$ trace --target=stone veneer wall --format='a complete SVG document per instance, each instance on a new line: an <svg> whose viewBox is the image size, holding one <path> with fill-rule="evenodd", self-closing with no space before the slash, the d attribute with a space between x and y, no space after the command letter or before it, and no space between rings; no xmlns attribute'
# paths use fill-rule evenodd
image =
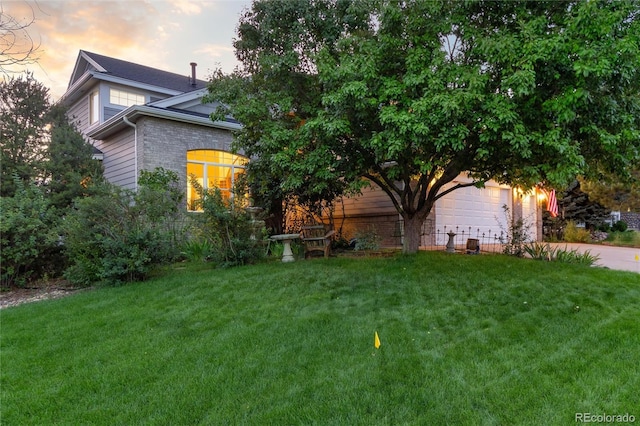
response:
<svg viewBox="0 0 640 426"><path fill-rule="evenodd" d="M140 169L150 170L159 167L176 172L181 180L181 184L186 188L187 183L186 168L186 159L187 151L198 149L210 149L226 151L230 151L232 142L232 136L230 131L226 130L166 120L150 117L146 117L138 121L139 165Z"/></svg>
<svg viewBox="0 0 640 426"><path fill-rule="evenodd" d="M627 223L629 229L640 230L640 213L625 212L621 212L620 215L621 220Z"/></svg>

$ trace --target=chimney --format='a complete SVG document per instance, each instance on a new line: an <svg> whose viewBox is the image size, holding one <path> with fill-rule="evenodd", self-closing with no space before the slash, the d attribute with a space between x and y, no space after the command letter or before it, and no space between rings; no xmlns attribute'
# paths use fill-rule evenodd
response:
<svg viewBox="0 0 640 426"><path fill-rule="evenodd" d="M194 88L196 85L196 69L197 63L193 62L190 63L191 67L191 71L192 75L191 80L191 84Z"/></svg>

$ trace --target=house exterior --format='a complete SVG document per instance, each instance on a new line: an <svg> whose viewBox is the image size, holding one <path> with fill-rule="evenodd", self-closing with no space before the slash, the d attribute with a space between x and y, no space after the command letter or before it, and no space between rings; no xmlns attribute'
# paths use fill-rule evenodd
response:
<svg viewBox="0 0 640 426"><path fill-rule="evenodd" d="M196 63L191 63L184 76L85 51L80 51L66 92L60 102L69 108L68 117L99 152L95 156L102 159L105 177L110 182L132 190L136 189L140 170L152 170L158 166L176 172L187 190L187 205L192 208L195 195L187 177L193 175L205 188L216 186L229 195L235 179L244 170L245 158L230 153L232 138L231 131L240 128L240 124L233 120L213 122L209 117L217 104L202 104L201 99L205 95L207 82L196 78Z"/></svg>
<svg viewBox="0 0 640 426"><path fill-rule="evenodd" d="M140 170L150 170L159 167L177 172L187 193L187 209L194 209L195 192L189 181L193 175L204 188L219 187L228 197L236 177L243 172L247 157L231 154L232 132L242 126L232 118L214 123L209 116L217 104L202 104L201 99L206 93L206 81L196 79L196 63L191 63L184 76L81 50L72 73L67 91L60 101L69 108L68 117L96 148L96 158L102 159L105 177L113 183L135 191ZM511 214L531 224L531 239L541 239L541 214L536 193L523 194L507 186L488 181L485 188L468 187L454 191L439 200L424 225L422 246L443 245L444 234L450 230L468 235L497 234L508 228L503 205L508 206ZM382 245L395 246L402 244L402 223L398 214L384 192L378 188L372 187L365 190L362 196L337 201L333 219L347 238L354 236L358 230L373 228L383 238ZM462 174L451 185L466 180Z"/></svg>

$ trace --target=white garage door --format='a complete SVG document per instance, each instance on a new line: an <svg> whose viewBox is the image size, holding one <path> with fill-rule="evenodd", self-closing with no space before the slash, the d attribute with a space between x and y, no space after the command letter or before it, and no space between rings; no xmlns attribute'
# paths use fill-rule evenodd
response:
<svg viewBox="0 0 640 426"><path fill-rule="evenodd" d="M460 235L464 231L465 235L471 234L472 239L483 234L487 237L496 235L500 236L501 231L507 231L506 218L503 205L511 206L510 195L510 189L495 187L478 188L474 187L466 187L455 190L436 202L435 231L438 239L437 244L446 244L445 234L452 230Z"/></svg>

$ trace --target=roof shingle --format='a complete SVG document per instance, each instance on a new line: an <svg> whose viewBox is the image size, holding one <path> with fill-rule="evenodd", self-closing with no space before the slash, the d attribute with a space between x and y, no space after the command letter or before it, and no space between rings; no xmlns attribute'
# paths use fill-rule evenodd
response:
<svg viewBox="0 0 640 426"><path fill-rule="evenodd" d="M182 92L189 92L207 87L207 81L196 79L196 86L191 85L190 78L190 73L183 75L165 71L154 68L133 63L86 51L82 51L94 61L104 68L110 75L142 83L161 87Z"/></svg>

